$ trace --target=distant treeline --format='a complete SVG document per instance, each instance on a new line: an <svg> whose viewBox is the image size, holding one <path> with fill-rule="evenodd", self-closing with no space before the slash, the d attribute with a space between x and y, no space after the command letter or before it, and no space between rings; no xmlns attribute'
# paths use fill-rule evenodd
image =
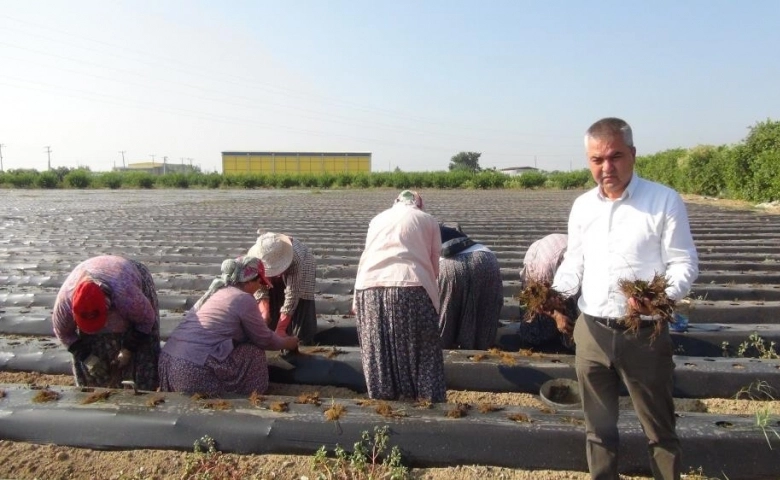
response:
<svg viewBox="0 0 780 480"><path fill-rule="evenodd" d="M511 176L491 170L474 173L460 171L448 172L400 172L317 174L251 174L225 175L217 173L172 173L157 175L144 172L114 172L98 173L83 169L60 169L41 172L34 170L11 170L0 174L0 186L19 188L74 188L78 189L95 188L119 189L124 188L241 188L245 189L266 188L290 189L295 188L320 189L390 187L400 189L410 188L473 189L540 188L575 189L594 184L587 170L568 172L532 172L517 176Z"/></svg>
<svg viewBox="0 0 780 480"><path fill-rule="evenodd" d="M462 171L350 173L332 174L284 174L272 175L256 174L224 175L216 173L173 173L158 175L142 172L115 172L97 173L84 169L61 168L40 172L33 170L11 170L0 173L0 187L13 188L74 188L78 189L95 188L119 189L124 188L241 188L245 189L266 188L298 188L317 189L391 187L398 189L412 188L469 189L534 189L538 188L581 189L595 185L587 169L568 172L531 172L516 176L510 176L494 170L486 170L476 173ZM699 146L688 149L673 149L637 158L636 170L643 177L666 184L683 193L687 193L760 202L780 200L780 122L766 120L751 127L748 136L737 145Z"/></svg>

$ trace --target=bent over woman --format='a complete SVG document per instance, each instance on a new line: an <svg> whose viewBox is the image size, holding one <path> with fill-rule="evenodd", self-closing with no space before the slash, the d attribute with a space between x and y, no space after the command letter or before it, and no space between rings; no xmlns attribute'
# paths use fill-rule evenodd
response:
<svg viewBox="0 0 780 480"><path fill-rule="evenodd" d="M76 266L66 279L57 296L52 316L54 334L68 349L73 356L73 368L76 384L82 386L119 387L122 380L132 380L141 390L156 390L158 386L158 360L160 351L158 299L153 279L147 267L139 262L119 256L105 255L88 259Z"/></svg>
<svg viewBox="0 0 780 480"><path fill-rule="evenodd" d="M298 344L297 337L282 337L270 330L260 313L253 294L260 286L267 286L270 282L265 276L263 264L258 258L246 256L223 261L221 268L222 274L213 281L209 289L186 314L184 320L175 328L163 349L160 359L160 378L161 390L197 393L213 397L232 394L264 393L268 386L268 371L265 350L296 349Z"/></svg>

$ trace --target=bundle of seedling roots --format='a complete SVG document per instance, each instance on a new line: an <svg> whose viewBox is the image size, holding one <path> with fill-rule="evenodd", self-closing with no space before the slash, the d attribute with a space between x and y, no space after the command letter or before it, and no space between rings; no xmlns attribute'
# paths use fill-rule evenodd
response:
<svg viewBox="0 0 780 480"><path fill-rule="evenodd" d="M674 322L675 301L669 298L665 292L669 285L667 278L663 275L656 273L650 281L638 279L622 279L618 281L618 288L628 299L633 298L641 305L648 299L650 310L649 315L657 319L652 336L653 339L660 334L665 324ZM563 313L567 313L567 296L553 288L550 282L546 282L529 279L518 296L521 305L525 306L524 321L532 321L538 314L548 314L555 309ZM642 321L640 312L629 307L629 313L621 319L621 323L626 326L628 332L637 333Z"/></svg>

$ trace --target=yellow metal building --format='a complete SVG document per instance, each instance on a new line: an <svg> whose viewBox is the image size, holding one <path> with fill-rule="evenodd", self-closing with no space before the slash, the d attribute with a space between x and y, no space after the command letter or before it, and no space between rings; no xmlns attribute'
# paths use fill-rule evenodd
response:
<svg viewBox="0 0 780 480"><path fill-rule="evenodd" d="M222 158L223 174L244 174L248 173L269 174L286 174L359 173L371 173L371 153L340 152L222 152Z"/></svg>

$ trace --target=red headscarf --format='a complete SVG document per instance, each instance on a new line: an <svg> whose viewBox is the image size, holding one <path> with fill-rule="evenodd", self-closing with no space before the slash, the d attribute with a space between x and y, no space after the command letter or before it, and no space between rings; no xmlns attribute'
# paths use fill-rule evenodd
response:
<svg viewBox="0 0 780 480"><path fill-rule="evenodd" d="M105 325L107 320L108 308L105 295L100 287L95 283L89 280L80 282L74 293L72 301L72 310L75 321L80 331L87 334L94 334L101 330Z"/></svg>

